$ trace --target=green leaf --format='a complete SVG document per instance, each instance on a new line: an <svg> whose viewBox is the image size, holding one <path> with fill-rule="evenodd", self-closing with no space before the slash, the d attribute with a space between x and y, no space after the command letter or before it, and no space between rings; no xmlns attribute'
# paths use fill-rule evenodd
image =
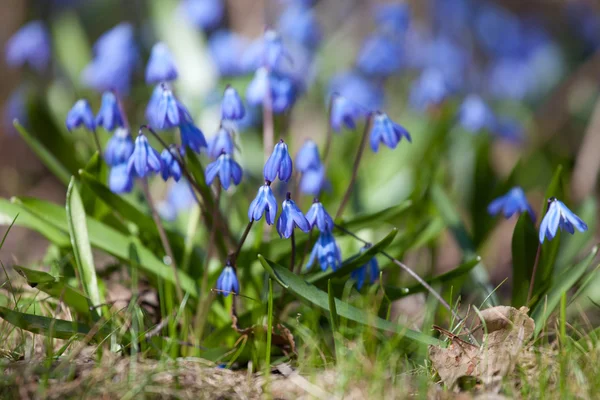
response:
<svg viewBox="0 0 600 400"><path fill-rule="evenodd" d="M260 255L257 256L265 269L275 280L284 284L287 290L317 306L327 311L330 311L328 295L313 285L303 280L286 268L266 259ZM350 305L338 299L334 299L338 315L347 319L383 330L403 335L407 339L417 342L434 345L439 344L438 340L422 333L408 329L404 326L382 319Z"/></svg>
<svg viewBox="0 0 600 400"><path fill-rule="evenodd" d="M328 293L327 291L328 296L329 314L330 317L331 329L334 334L338 331L338 321L339 319L336 306L334 292L332 286L331 280L329 278L328 283Z"/></svg>
<svg viewBox="0 0 600 400"><path fill-rule="evenodd" d="M413 204L411 200L407 200L399 204L374 213L358 215L346 222L342 217L340 221L336 221L338 224L343 226L350 230L355 231L365 228L372 228L374 223L383 222L387 222L396 220L408 210Z"/></svg>
<svg viewBox="0 0 600 400"><path fill-rule="evenodd" d="M546 325L548 318L559 304L561 296L574 286L585 274L588 268L592 263L598 252L598 246L595 246L587 256L583 260L569 268L559 275L544 297L537 303L531 315L535 322L535 335L537 336Z"/></svg>
<svg viewBox="0 0 600 400"><path fill-rule="evenodd" d="M98 196L87 186L81 186L81 196L84 206L84 208L89 215L101 220L103 216L107 215L111 210L104 204L98 201ZM106 165L103 161L99 153L96 151L92 156L86 165L84 171L97 179L102 181L106 179ZM81 175L82 170L78 171Z"/></svg>
<svg viewBox="0 0 600 400"><path fill-rule="evenodd" d="M538 235L530 216L526 212L520 215L520 216L513 232L512 243L512 299L511 303L513 307L518 308L526 304L534 264L538 247L539 246ZM536 281L536 287L541 285L542 281Z"/></svg>

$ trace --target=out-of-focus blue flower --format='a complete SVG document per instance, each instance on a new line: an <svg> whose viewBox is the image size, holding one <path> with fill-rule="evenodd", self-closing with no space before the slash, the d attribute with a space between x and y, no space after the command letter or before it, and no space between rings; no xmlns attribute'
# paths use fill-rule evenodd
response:
<svg viewBox="0 0 600 400"><path fill-rule="evenodd" d="M295 3L285 9L281 15L278 22L278 29L282 36L292 40L304 46L309 49L313 50L317 48L322 38L322 33L314 11L310 7L303 4Z"/></svg>
<svg viewBox="0 0 600 400"><path fill-rule="evenodd" d="M460 107L459 112L459 120L462 127L472 133L476 133L484 129L493 130L496 125L496 118L492 111L479 95L472 94L467 96Z"/></svg>
<svg viewBox="0 0 600 400"><path fill-rule="evenodd" d="M264 179L273 182L278 176L281 181L288 182L292 175L292 160L289 154L287 144L281 139L275 146L271 155L265 164L263 171Z"/></svg>
<svg viewBox="0 0 600 400"><path fill-rule="evenodd" d="M109 178L109 187L111 191L118 194L131 192L133 185L133 178L129 171L128 165L126 162L121 164L115 165L110 169Z"/></svg>
<svg viewBox="0 0 600 400"><path fill-rule="evenodd" d="M398 36L402 35L407 32L410 20L410 9L408 5L404 3L390 3L386 4L380 4L375 7L375 22L376 20L378 30Z"/></svg>
<svg viewBox="0 0 600 400"><path fill-rule="evenodd" d="M156 84L162 82L174 81L178 76L178 72L171 53L165 43L159 42L154 45L151 51L151 54L146 69L146 83L151 84Z"/></svg>
<svg viewBox="0 0 600 400"><path fill-rule="evenodd" d="M160 84L155 86L153 90L145 110L145 115L148 122L152 127L157 128L159 121L157 121L158 110L158 105L162 97L164 89L164 85Z"/></svg>
<svg viewBox="0 0 600 400"><path fill-rule="evenodd" d="M286 56L280 64L275 74L275 78L284 79L292 83L295 91L299 93L305 92L310 85L316 78L318 70L315 61L315 54L310 50L295 42L290 42L286 44Z"/></svg>
<svg viewBox="0 0 600 400"><path fill-rule="evenodd" d="M382 88L376 85L359 74L355 72L347 72L335 76L331 81L329 87L329 91L330 95L336 93L365 109L365 111L373 111L382 108L384 95Z"/></svg>
<svg viewBox="0 0 600 400"><path fill-rule="evenodd" d="M474 25L476 36L483 48L490 54L497 57L512 56L517 56L522 55L519 50L522 45L522 38L521 23L518 17L503 7L495 3L485 2L479 8L475 16Z"/></svg>
<svg viewBox="0 0 600 400"><path fill-rule="evenodd" d="M305 172L310 169L318 168L321 164L318 148L317 144L311 139L307 139L301 147L296 156L295 162L296 168L299 172Z"/></svg>
<svg viewBox="0 0 600 400"><path fill-rule="evenodd" d="M171 90L163 86L162 94L156 106L155 110L156 114L153 119L158 129L169 129L178 126L180 123L180 110L181 106L173 94Z"/></svg>
<svg viewBox="0 0 600 400"><path fill-rule="evenodd" d="M241 36L235 33L227 31L219 31L210 36L208 45L211 56L216 66L220 76L225 77L230 77L242 75L250 71L243 65L240 54L243 54L248 45L247 40Z"/></svg>
<svg viewBox="0 0 600 400"><path fill-rule="evenodd" d="M170 150L164 148L160 155L162 162L161 177L162 175L163 180L167 181L169 177L173 177L175 181L179 181L182 175L181 167L179 163L173 155Z"/></svg>
<svg viewBox="0 0 600 400"><path fill-rule="evenodd" d="M518 121L504 117L499 117L496 122L494 131L492 132L497 138L505 140L512 143L518 144L524 142L524 134L523 127Z"/></svg>
<svg viewBox="0 0 600 400"><path fill-rule="evenodd" d="M334 222L330 215L326 211L322 203L316 199L315 199L312 206L306 214L306 218L309 224L311 229L316 226L322 232L333 231L334 226Z"/></svg>
<svg viewBox="0 0 600 400"><path fill-rule="evenodd" d="M593 3L585 1L574 1L566 3L567 11L569 18L569 25L575 30L585 43L587 52L595 51L600 45L600 15L594 11Z"/></svg>
<svg viewBox="0 0 600 400"><path fill-rule="evenodd" d="M26 125L28 117L27 108L27 98L25 88L19 88L11 93L5 105L3 112L3 122L6 128L10 132L14 132L16 131L13 124L14 120L18 120L21 125Z"/></svg>
<svg viewBox="0 0 600 400"><path fill-rule="evenodd" d="M252 69L256 69L263 67L270 71L275 71L280 67L280 63L284 58L289 56L285 49L280 35L275 30L267 30L262 37L253 42L248 48L245 53L242 61L245 67Z"/></svg>
<svg viewBox="0 0 600 400"><path fill-rule="evenodd" d="M49 35L45 26L41 21L32 21L20 28L8 41L5 48L6 61L9 66L21 66L27 63L31 67L39 72L43 72L48 66L51 56L51 48Z"/></svg>
<svg viewBox="0 0 600 400"><path fill-rule="evenodd" d="M221 127L215 136L209 139L208 149L208 153L211 158L215 159L219 157L223 152L227 154L233 154L234 150L234 144L232 135L230 130L225 128Z"/></svg>
<svg viewBox="0 0 600 400"><path fill-rule="evenodd" d="M426 69L412 85L410 93L410 102L411 106L419 110L424 110L431 106L438 105L450 94L449 88L442 74L437 69Z"/></svg>
<svg viewBox="0 0 600 400"><path fill-rule="evenodd" d="M489 92L494 96L501 99L520 100L524 99L529 93L535 78L531 72L529 66L524 59L518 58L502 58L496 60L490 67L487 73L486 80Z"/></svg>
<svg viewBox="0 0 600 400"><path fill-rule="evenodd" d="M335 132L339 132L343 125L349 129L355 129L356 125L355 120L365 114L364 110L356 104L341 95L334 93L331 97L331 103L330 125Z"/></svg>
<svg viewBox="0 0 600 400"><path fill-rule="evenodd" d="M95 120L93 112L87 100L83 99L79 99L73 106L67 115L66 122L66 126L69 131L73 130L73 129L83 125L90 131L95 131Z"/></svg>
<svg viewBox="0 0 600 400"><path fill-rule="evenodd" d="M139 134L135 141L134 150L128 161L128 173L133 176L137 176L144 179L149 174L162 172L162 162L159 154L149 143L145 135Z"/></svg>
<svg viewBox="0 0 600 400"><path fill-rule="evenodd" d="M430 70L434 70L441 75L449 91L453 92L463 90L468 82L469 74L468 67L474 64L466 47L461 45L447 36L439 36L430 42L427 48L427 55L426 68Z"/></svg>
<svg viewBox="0 0 600 400"><path fill-rule="evenodd" d="M493 200L488 206L487 210L490 215L498 215L501 211L506 219L510 218L516 213L520 213L527 212L531 218L535 223L535 215L521 187L514 187L506 194Z"/></svg>
<svg viewBox="0 0 600 400"><path fill-rule="evenodd" d="M283 201L282 206L282 211L277 221L277 225L276 227L280 237L289 238L292 234L295 226L307 233L310 229L310 226L306 218L302 212L291 198L289 191L286 196L286 200Z"/></svg>
<svg viewBox="0 0 600 400"><path fill-rule="evenodd" d="M328 189L330 185L326 177L325 171L325 167L323 165L317 166L319 167L309 169L303 172L300 180L299 189L302 194L314 196L319 196L322 191Z"/></svg>
<svg viewBox="0 0 600 400"><path fill-rule="evenodd" d="M575 228L581 232L587 231L588 227L586 223L583 221L569 209L568 209L564 203L553 197L548 200L548 209L540 225L539 232L539 237L540 243L543 243L545 238L552 240L555 236L559 227L561 230L565 230L573 235Z"/></svg>
<svg viewBox="0 0 600 400"><path fill-rule="evenodd" d="M261 219L263 214L265 214L267 224L272 225L275 221L278 206L276 199L270 187L270 184L267 183L260 187L256 196L249 206L248 215L249 221L257 221Z"/></svg>
<svg viewBox="0 0 600 400"><path fill-rule="evenodd" d="M205 175L207 184L210 186L218 174L222 187L226 190L229 188L232 180L235 185L238 185L241 181L243 173L241 166L231 157L231 155L223 152L216 160L207 166Z"/></svg>
<svg viewBox="0 0 600 400"><path fill-rule="evenodd" d="M363 44L357 58L356 65L365 75L373 77L385 78L399 71L402 66L403 50L402 43L395 39L382 34L375 34L368 37Z"/></svg>
<svg viewBox="0 0 600 400"><path fill-rule="evenodd" d="M307 264L307 268L312 267L316 259L318 261L320 266L323 271L330 267L335 271L338 269L342 261L341 254L334 237L330 231L322 231L319 236L312 250Z"/></svg>
<svg viewBox="0 0 600 400"><path fill-rule="evenodd" d="M360 290L363 286L368 273L369 282L372 283L376 282L379 277L379 269L377 259L374 257L366 263L360 267L356 269L351 272L351 278L355 280L357 289ZM364 247L366 248L361 249L361 252L365 251L369 247Z"/></svg>
<svg viewBox="0 0 600 400"><path fill-rule="evenodd" d="M262 67L257 69L254 76L252 80L249 84L246 90L246 98L249 104L256 105L262 104L266 95L270 89L269 74L268 70Z"/></svg>
<svg viewBox="0 0 600 400"><path fill-rule="evenodd" d="M191 116L185 107L181 105L179 106L180 120L179 128L181 137L182 151L189 147L193 152L200 153L201 148L206 148L208 145L203 133L195 124Z"/></svg>
<svg viewBox="0 0 600 400"><path fill-rule="evenodd" d="M228 263L223 270L219 277L217 281L216 287L220 294L223 294L226 298L230 293L239 294L239 283L234 268Z"/></svg>
<svg viewBox="0 0 600 400"><path fill-rule="evenodd" d="M397 145L404 136L411 143L411 137L407 130L400 125L394 122L385 113L379 112L372 117L372 125L370 133L370 144L373 151L377 152L379 148L379 144L382 143L391 149L395 149Z"/></svg>
<svg viewBox="0 0 600 400"><path fill-rule="evenodd" d="M187 180L181 179L170 187L167 193L167 202L178 212L184 211L188 210L191 206L197 203L197 200L190 184Z"/></svg>
<svg viewBox="0 0 600 400"><path fill-rule="evenodd" d="M232 87L228 86L224 92L222 103L222 119L233 120L240 120L244 117L245 113L245 109L242 101L236 90Z"/></svg>
<svg viewBox="0 0 600 400"><path fill-rule="evenodd" d="M180 14L198 28L204 30L211 30L218 26L223 18L225 10L225 6L222 0L182 0L179 10Z"/></svg>
<svg viewBox="0 0 600 400"><path fill-rule="evenodd" d="M435 0L430 4L434 19L433 24L444 36L461 36L471 25L473 11L480 2L474 2L471 0Z"/></svg>
<svg viewBox="0 0 600 400"><path fill-rule="evenodd" d="M290 109L294 104L299 93L299 90L294 80L284 75L276 74L272 74L270 79L272 107L273 113L282 113Z"/></svg>
<svg viewBox="0 0 600 400"><path fill-rule="evenodd" d="M115 93L111 91L103 92L101 106L95 120L97 126L103 126L106 130L111 131L118 127L125 127L125 119L123 115Z"/></svg>
<svg viewBox="0 0 600 400"><path fill-rule="evenodd" d="M108 142L104 154L104 159L107 164L111 166L116 166L122 164L126 164L134 150L134 144L128 130L123 128L118 128Z"/></svg>

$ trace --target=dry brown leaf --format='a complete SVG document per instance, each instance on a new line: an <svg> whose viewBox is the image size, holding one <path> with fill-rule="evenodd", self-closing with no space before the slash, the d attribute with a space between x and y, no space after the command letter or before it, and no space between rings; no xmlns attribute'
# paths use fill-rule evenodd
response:
<svg viewBox="0 0 600 400"><path fill-rule="evenodd" d="M513 371L518 361L520 353L532 336L534 331L534 322L527 314L528 310L525 306L518 310L508 306L498 306L481 311L483 337L480 346L472 345L463 341L455 340L446 348L435 346L429 346L429 356L436 371L443 382L450 388L455 388L456 383L465 377L473 377L488 391L497 389L502 379Z"/></svg>

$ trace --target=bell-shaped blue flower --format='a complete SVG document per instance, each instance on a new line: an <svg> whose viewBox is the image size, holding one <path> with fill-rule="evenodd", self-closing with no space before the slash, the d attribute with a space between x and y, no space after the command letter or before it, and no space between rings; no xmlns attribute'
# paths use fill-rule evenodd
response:
<svg viewBox="0 0 600 400"><path fill-rule="evenodd" d="M125 127L125 119L122 113L115 93L111 91L103 92L100 110L96 116L96 125L104 127L106 130L111 131L118 127Z"/></svg>
<svg viewBox="0 0 600 400"><path fill-rule="evenodd" d="M487 210L490 215L498 215L501 211L506 219L511 218L514 214L519 213L527 212L534 222L535 220L535 215L521 187L514 187L506 194L493 200L488 206Z"/></svg>
<svg viewBox="0 0 600 400"><path fill-rule="evenodd" d="M169 177L173 177L176 182L180 180L182 173L181 166L177 160L169 149L163 149L160 155L162 162L161 177L162 175L163 180L167 181Z"/></svg>
<svg viewBox="0 0 600 400"><path fill-rule="evenodd" d="M307 265L307 269L313 266L314 262L318 260L320 266L323 271L327 270L330 266L334 271L338 269L342 261L341 257L341 253L332 233L328 231L321 232L312 250Z"/></svg>
<svg viewBox="0 0 600 400"><path fill-rule="evenodd" d="M223 0L183 0L180 5L180 14L191 22L196 27L203 30L210 30L218 26L223 18L225 11L225 6Z"/></svg>
<svg viewBox="0 0 600 400"><path fill-rule="evenodd" d="M277 201L270 187L270 183L267 183L259 188L257 195L250 205L248 211L248 215L249 221L257 221L261 219L263 214L265 214L267 224L272 225L275 221L278 206L277 205Z"/></svg>
<svg viewBox="0 0 600 400"><path fill-rule="evenodd" d="M197 204L197 200L190 184L186 179L182 179L170 186L170 187L167 193L166 200L167 205L165 211L171 211L175 214L179 214L180 212L187 211L195 204Z"/></svg>
<svg viewBox="0 0 600 400"><path fill-rule="evenodd" d="M496 120L492 111L484 101L482 98L473 94L466 97L461 106L459 112L459 122L463 128L472 133L476 133L484 129L492 130L496 124Z"/></svg>
<svg viewBox="0 0 600 400"><path fill-rule="evenodd" d="M294 105L299 93L299 89L295 81L286 75L280 74L271 74L270 78L271 98L271 104L273 112L278 114L283 113L290 109Z"/></svg>
<svg viewBox="0 0 600 400"><path fill-rule="evenodd" d="M360 267L356 269L351 272L351 278L355 280L357 289L360 290L363 286L368 275L369 282L372 283L376 282L379 277L379 269L377 259L374 257L366 263ZM362 252L367 249L364 248L360 251Z"/></svg>
<svg viewBox="0 0 600 400"><path fill-rule="evenodd" d="M335 132L339 132L342 128L344 126L349 129L355 129L356 125L355 120L365 114L363 109L355 103L348 99L336 93L331 96L331 103L330 125Z"/></svg>
<svg viewBox="0 0 600 400"><path fill-rule="evenodd" d="M564 203L553 197L548 200L548 209L540 225L539 232L539 237L540 243L543 243L545 239L551 240L555 237L559 227L561 229L573 234L576 228L579 232L585 232L588 228L587 224L583 221L569 209L568 209Z"/></svg>
<svg viewBox="0 0 600 400"><path fill-rule="evenodd" d="M280 181L288 182L292 175L292 160L288 152L288 148L282 138L279 143L276 144L271 155L265 164L263 171L264 179L272 182L279 176Z"/></svg>
<svg viewBox="0 0 600 400"><path fill-rule="evenodd" d="M162 86L162 91L161 96L156 105L155 111L156 115L153 116L153 120L158 129L169 129L178 126L181 120L180 115L180 105L170 89L163 85Z"/></svg>
<svg viewBox="0 0 600 400"><path fill-rule="evenodd" d="M221 127L213 138L209 138L208 151L209 156L214 159L218 158L223 152L227 154L233 154L234 150L234 144L232 135L230 130L223 127Z"/></svg>
<svg viewBox="0 0 600 400"><path fill-rule="evenodd" d="M240 56L245 50L248 44L246 39L235 33L228 31L219 31L212 34L209 40L208 45L210 55L215 64L219 74L222 77L232 77L241 75L250 72L244 65Z"/></svg>
<svg viewBox="0 0 600 400"><path fill-rule="evenodd" d="M267 69L263 67L259 67L256 71L254 76L252 80L249 84L246 90L246 98L249 104L254 105L258 105L262 104L267 94L271 90L270 85L269 73Z"/></svg>
<svg viewBox="0 0 600 400"><path fill-rule="evenodd" d="M359 53L357 60L357 66L366 76L373 77L385 78L399 71L402 66L402 60L403 54L402 42L386 35L376 34L366 39Z"/></svg>
<svg viewBox="0 0 600 400"><path fill-rule="evenodd" d="M321 41L322 37L322 33L315 13L309 6L296 2L284 10L279 19L278 24L278 29L282 36L292 40L302 45L311 50L315 50Z"/></svg>
<svg viewBox="0 0 600 400"><path fill-rule="evenodd" d="M234 268L228 263L225 267L217 280L216 289L222 294L226 297L231 293L235 294L239 294L239 283Z"/></svg>
<svg viewBox="0 0 600 400"><path fill-rule="evenodd" d="M300 180L299 189L302 194L314 196L319 196L323 190L329 190L330 184L326 177L324 164L317 167L309 169L302 173Z"/></svg>
<svg viewBox="0 0 600 400"><path fill-rule="evenodd" d="M237 185L241 182L243 171L240 165L232 158L230 154L222 153L216 160L207 166L205 175L207 184L210 185L218 175L222 187L226 190L229 188L232 180L235 185Z"/></svg>
<svg viewBox="0 0 600 400"><path fill-rule="evenodd" d="M240 120L244 117L245 113L245 109L242 101L236 90L232 87L228 86L225 90L222 102L222 119L229 120Z"/></svg>
<svg viewBox="0 0 600 400"><path fill-rule="evenodd" d="M90 131L95 131L96 126L93 112L87 100L83 99L79 99L73 106L67 115L66 122L66 128L70 131L82 125Z"/></svg>
<svg viewBox="0 0 600 400"><path fill-rule="evenodd" d="M28 122L27 97L27 91L22 86L12 92L4 105L2 122L6 130L11 133L15 133L16 130L13 124L14 120L18 120L20 124L26 126Z"/></svg>
<svg viewBox="0 0 600 400"><path fill-rule="evenodd" d="M133 177L129 171L128 165L127 163L124 163L113 166L110 170L108 181L108 185L112 192L117 194L124 193L128 193L132 191L133 185Z"/></svg>
<svg viewBox="0 0 600 400"><path fill-rule="evenodd" d="M208 147L207 142L201 130L195 125L193 120L187 109L180 105L179 109L180 115L180 122L179 127L182 147L182 151L186 148L190 148L193 152L200 153L200 149Z"/></svg>
<svg viewBox="0 0 600 400"><path fill-rule="evenodd" d="M286 200L283 201L282 206L282 211L278 220L277 221L277 230L281 238L282 237L288 238L292 235L294 227L297 227L306 233L310 230L310 226L306 218L299 208L298 208L293 200L292 201L289 191L286 196Z"/></svg>
<svg viewBox="0 0 600 400"><path fill-rule="evenodd" d="M6 61L9 66L21 66L27 63L31 67L39 72L43 72L48 66L51 56L51 46L48 32L44 25L41 21L33 21L20 28L8 41L5 48L6 56Z"/></svg>
<svg viewBox="0 0 600 400"><path fill-rule="evenodd" d="M311 207L307 213L306 218L312 230L316 225L320 232L333 231L334 226L334 222L330 215L326 211L322 203L315 199Z"/></svg>
<svg viewBox="0 0 600 400"><path fill-rule="evenodd" d="M126 164L134 149L134 144L128 130L123 128L118 128L108 142L103 156L106 163L111 166L116 166L122 164Z"/></svg>
<svg viewBox="0 0 600 400"><path fill-rule="evenodd" d="M378 85L355 72L344 72L333 77L329 86L329 94L337 94L353 102L366 111L374 111L383 107L384 101L384 94L382 86Z"/></svg>
<svg viewBox="0 0 600 400"><path fill-rule="evenodd" d="M404 3L388 3L386 4L378 4L375 10L375 18L378 30L390 34L398 36L405 34L409 26L410 18L410 10L408 4Z"/></svg>
<svg viewBox="0 0 600 400"><path fill-rule="evenodd" d="M296 156L295 161L295 166L298 171L303 173L310 169L318 168L321 164L318 148L317 144L311 139L307 139L301 147Z"/></svg>
<svg viewBox="0 0 600 400"><path fill-rule="evenodd" d="M149 143L145 135L139 134L135 141L134 150L128 161L128 173L133 176L144 178L149 174L162 172L162 162L159 154Z"/></svg>
<svg viewBox="0 0 600 400"><path fill-rule="evenodd" d="M426 69L412 85L410 93L410 103L412 107L418 110L426 110L428 107L438 105L443 102L450 93L449 87L442 73L435 69Z"/></svg>
<svg viewBox="0 0 600 400"><path fill-rule="evenodd" d="M377 152L379 148L379 144L382 143L392 149L396 148L398 144L403 137L411 143L411 137L407 130L400 125L394 122L385 113L379 112L372 117L372 126L370 132L370 145L373 151Z"/></svg>
<svg viewBox="0 0 600 400"><path fill-rule="evenodd" d="M165 43L159 42L154 45L151 51L151 54L146 69L146 83L151 84L156 84L162 82L168 82L177 79L178 73L176 66L171 53Z"/></svg>
<svg viewBox="0 0 600 400"><path fill-rule="evenodd" d="M267 30L262 37L251 44L243 56L243 62L246 67L252 69L256 69L260 67L264 67L270 71L275 71L279 68L283 58L288 56L283 45L282 40L279 34L272 30Z"/></svg>

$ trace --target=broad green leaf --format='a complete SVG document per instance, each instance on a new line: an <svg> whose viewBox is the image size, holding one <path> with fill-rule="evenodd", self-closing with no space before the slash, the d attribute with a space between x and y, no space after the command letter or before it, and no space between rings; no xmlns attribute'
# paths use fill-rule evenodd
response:
<svg viewBox="0 0 600 400"><path fill-rule="evenodd" d="M278 282L283 282L287 290L317 306L326 311L330 311L328 295L313 285L305 281L286 268L266 259L260 255L257 255L264 269ZM438 340L432 337L416 331L411 330L404 326L380 318L350 305L338 299L334 299L338 315L350 320L379 329L403 335L404 338L417 342L434 345L439 344Z"/></svg>
<svg viewBox="0 0 600 400"><path fill-rule="evenodd" d="M91 245L89 239L86 215L82 200L76 185L74 177L72 178L67 190L66 205L67 220L74 256L79 274L79 278L86 294L90 299L94 307L97 307L105 301L99 289L93 257ZM101 308L94 308L100 317L101 312Z"/></svg>
<svg viewBox="0 0 600 400"><path fill-rule="evenodd" d="M105 204L98 200L98 196L87 186L82 185L80 192L81 197L87 214L102 221L104 216L110 213L110 209ZM106 180L106 176L107 168L99 153L96 151L89 160L84 169L79 171L80 176L83 171L84 171L88 174L95 177L97 180L102 181Z"/></svg>
<svg viewBox="0 0 600 400"><path fill-rule="evenodd" d="M535 322L535 335L537 336L546 325L547 320L559 304L561 296L569 290L583 277L596 256L598 252L598 246L595 246L587 256L580 262L567 269L554 280L554 283L547 292L547 295L538 301L531 314Z"/></svg>
<svg viewBox="0 0 600 400"><path fill-rule="evenodd" d="M396 220L412 206L412 200L407 200L395 206L390 207L380 211L373 213L360 215L360 214L354 217L350 220L346 222L342 216L341 220L338 223L351 230L356 231L365 228L371 228L376 223L392 221Z"/></svg>
<svg viewBox="0 0 600 400"><path fill-rule="evenodd" d="M523 213L520 216L513 232L512 243L512 299L511 303L513 307L518 308L526 304L530 284L537 251L539 244L537 231L528 213ZM536 281L536 287L541 287L542 281Z"/></svg>

